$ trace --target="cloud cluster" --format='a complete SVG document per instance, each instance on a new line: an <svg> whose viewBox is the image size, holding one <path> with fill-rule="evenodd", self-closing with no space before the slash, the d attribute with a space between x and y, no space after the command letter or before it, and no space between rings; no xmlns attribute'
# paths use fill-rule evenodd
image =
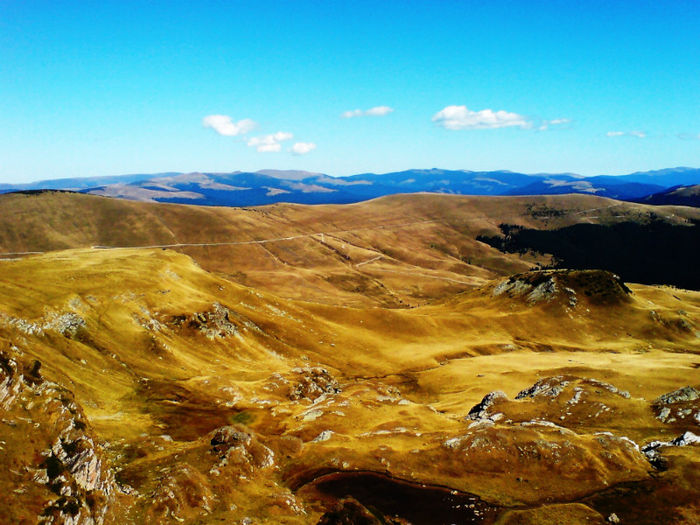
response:
<svg viewBox="0 0 700 525"><path fill-rule="evenodd" d="M258 125L252 119L242 119L235 123L229 115L206 115L202 120L202 126L215 130L219 135L231 136L245 135L254 129ZM246 142L247 146L255 148L259 152L280 152L282 148L282 143L291 139L295 136L289 132L279 131L272 134L248 138ZM295 155L304 155L310 152L316 148L316 144L312 142L296 142L288 151ZM373 114L380 114L387 109L393 111L389 108L379 107L367 111Z"/></svg>
<svg viewBox="0 0 700 525"><path fill-rule="evenodd" d="M258 152L279 152L281 149L281 142L289 140L293 138L293 133L279 131L276 133L258 137L253 137L248 140L247 145L251 147L255 147Z"/></svg>
<svg viewBox="0 0 700 525"><path fill-rule="evenodd" d="M646 138L647 134L643 131L634 130L629 132L619 131L608 131L605 135L609 137L630 136L640 138Z"/></svg>
<svg viewBox="0 0 700 525"><path fill-rule="evenodd" d="M210 115L203 118L202 123L204 127L212 128L221 135L230 136L244 135L251 131L256 127L256 123L250 119L243 119L237 122L233 122L232 118L226 115Z"/></svg>
<svg viewBox="0 0 700 525"><path fill-rule="evenodd" d="M518 114L501 110L495 111L488 109L477 111L470 110L465 106L452 105L446 107L437 113L432 117L432 121L445 128L451 130L474 129L492 129L510 127L530 128L533 124L523 116Z"/></svg>
<svg viewBox="0 0 700 525"><path fill-rule="evenodd" d="M378 106L365 110L358 109L345 111L341 115L342 118L351 118L363 116L384 116L394 111L394 109L388 106Z"/></svg>
<svg viewBox="0 0 700 525"><path fill-rule="evenodd" d="M290 148L290 152L295 155L304 155L310 152L316 148L316 144L311 142L297 142Z"/></svg>

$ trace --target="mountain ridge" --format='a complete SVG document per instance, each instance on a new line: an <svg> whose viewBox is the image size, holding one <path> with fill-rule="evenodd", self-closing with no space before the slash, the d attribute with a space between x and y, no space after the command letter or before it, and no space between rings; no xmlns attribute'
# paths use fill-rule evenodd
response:
<svg viewBox="0 0 700 525"><path fill-rule="evenodd" d="M0 184L0 193L39 189L66 189L86 193L141 201L183 203L212 206L253 206L285 202L304 204L344 204L358 202L392 194L425 192L470 195L547 195L571 193L589 194L629 201L639 201L677 186L686 186L700 183L700 168L679 167L615 176L607 175L585 176L569 173L544 173L528 174L505 170L484 171L431 169L413 169L380 174L363 173L336 178L327 174L295 170L272 170L220 172L171 172L100 177L47 180L24 184Z"/></svg>

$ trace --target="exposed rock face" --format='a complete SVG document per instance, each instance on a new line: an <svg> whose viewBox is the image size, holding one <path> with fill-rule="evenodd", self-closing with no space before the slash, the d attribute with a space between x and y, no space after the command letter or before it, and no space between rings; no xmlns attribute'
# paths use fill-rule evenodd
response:
<svg viewBox="0 0 700 525"><path fill-rule="evenodd" d="M670 441L654 441L645 445L641 449L642 453L646 456L650 463L657 469L664 470L666 466L666 463L661 454L660 448L665 447L687 446L689 445L700 444L700 437L692 432L687 431Z"/></svg>
<svg viewBox="0 0 700 525"><path fill-rule="evenodd" d="M82 330L86 329L86 322L82 317L73 312L58 313L53 311L47 314L41 319L33 321L17 317L10 316L4 313L0 312L0 323L8 325L15 328L26 335L44 335L46 331L54 331L59 333L70 339L76 338Z"/></svg>
<svg viewBox="0 0 700 525"><path fill-rule="evenodd" d="M523 298L528 304L547 303L559 298L567 307L575 308L579 303L579 298L583 296L593 303L604 304L616 304L626 301L628 296L631 292L618 276L604 270L541 270L514 275L496 285L492 293L494 297L504 295L514 298Z"/></svg>
<svg viewBox="0 0 700 525"><path fill-rule="evenodd" d="M700 399L700 391L690 386L687 386L660 396L655 401L656 404L661 404L665 405L672 404Z"/></svg>
<svg viewBox="0 0 700 525"><path fill-rule="evenodd" d="M193 509L206 513L211 512L215 501L215 495L209 485L207 477L187 463L178 463L163 470L162 480L151 494L148 503L147 517L149 522L164 523L183 522L191 515Z"/></svg>
<svg viewBox="0 0 700 525"><path fill-rule="evenodd" d="M80 331L86 327L86 323L85 320L75 313L68 312L54 318L49 322L49 326L59 332L66 337L73 339L78 335Z"/></svg>
<svg viewBox="0 0 700 525"><path fill-rule="evenodd" d="M298 400L303 399L314 400L324 394L335 394L341 391L339 384L331 374L325 368L317 367L304 367L291 370L298 376L296 383L291 386L289 397L292 400Z"/></svg>
<svg viewBox="0 0 700 525"><path fill-rule="evenodd" d="M700 391L690 386L686 386L677 390L659 396L654 402L653 406L657 419L664 423L670 424L677 423L688 423L700 425Z"/></svg>
<svg viewBox="0 0 700 525"><path fill-rule="evenodd" d="M258 441L256 437L241 427L233 426L226 426L213 431L211 439L211 452L219 456L219 462L216 468L220 469L229 465L236 465L239 475L251 474L257 470L268 468L274 465L274 454L272 450Z"/></svg>
<svg viewBox="0 0 700 525"><path fill-rule="evenodd" d="M89 431L86 418L70 392L52 382L43 379L39 373L40 362L22 367L22 352L14 346L7 350L0 352L0 403L3 413L3 421L13 418L25 426L30 425L34 435L41 436L52 443L48 448L36 450L36 457L42 458L34 464L26 464L24 468L31 473L34 484L46 486L54 496L48 501L39 518L39 523L54 524L102 524L122 491L116 483L112 471L104 465L101 448L95 443ZM11 435L21 431L19 424L9 424L9 439L24 441L26 447L39 446L42 440L27 440L25 435ZM13 449L11 453L18 455L14 462L22 464L25 450Z"/></svg>
<svg viewBox="0 0 700 525"><path fill-rule="evenodd" d="M551 301L556 296L558 289L555 279L551 276L537 273L539 274L520 274L512 276L495 287L493 291L493 296L499 296L505 294L511 297L522 297L526 299L528 303L536 303L544 301Z"/></svg>
<svg viewBox="0 0 700 525"><path fill-rule="evenodd" d="M170 319L169 324L178 327L187 327L198 331L204 335L209 339L223 338L238 335L238 329L232 319L236 316L233 312L219 303L214 303L211 310L187 315L176 316Z"/></svg>
<svg viewBox="0 0 700 525"><path fill-rule="evenodd" d="M533 398L543 396L557 398L572 381L579 380L574 377L554 376L556 377L545 378L538 381L532 386L519 392L515 399L518 400L526 398ZM581 379L580 383L603 389L627 399L630 397L629 392L619 390L614 385L593 379Z"/></svg>
<svg viewBox="0 0 700 525"><path fill-rule="evenodd" d="M558 377L547 378L539 380L532 386L523 390L517 394L515 399L518 400L528 397L532 398L540 396L557 397L569 383L569 381L564 380L562 376L556 376Z"/></svg>
<svg viewBox="0 0 700 525"><path fill-rule="evenodd" d="M489 417L488 412L491 407L499 400L507 400L507 395L501 391L495 391L486 395L481 402L474 406L470 411L467 418L473 420L477 420L487 418Z"/></svg>
<svg viewBox="0 0 700 525"><path fill-rule="evenodd" d="M570 430L547 421L534 421L517 424L492 424L475 426L463 435L452 438L441 444L446 457L434 462L458 477L460 472L475 472L486 473L499 482L511 483L513 468L525 479L545 479L540 476L563 476L570 480L575 479L581 493L594 489L600 489L623 480L646 478L648 466L645 459L635 444L629 440L611 435L578 434ZM522 492L518 497L523 497L530 486L522 486ZM552 486L551 491L556 493L558 489Z"/></svg>

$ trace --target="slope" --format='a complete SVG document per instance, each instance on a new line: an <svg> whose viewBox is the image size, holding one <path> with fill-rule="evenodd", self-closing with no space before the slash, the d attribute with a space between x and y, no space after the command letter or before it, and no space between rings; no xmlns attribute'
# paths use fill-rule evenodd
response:
<svg viewBox="0 0 700 525"><path fill-rule="evenodd" d="M691 218L700 218L699 210L679 207L652 207L581 195L534 197L469 197L421 194L396 196L345 206L306 206L283 204L257 208L221 208L141 203L76 194L48 192L34 195L10 194L0 196L0 251L10 258L14 253L96 246L165 246L189 255L205 269L218 272L242 284L257 287L285 297L349 305L414 306L439 297L478 286L489 279L521 271L551 261L548 255L529 253L504 253L476 239L480 236L501 235L500 223L509 223L537 229L551 229L580 224L647 223L653 218L681 225Z"/></svg>
<svg viewBox="0 0 700 525"><path fill-rule="evenodd" d="M447 487L465 496L478 511L470 517L486 522L514 507L547 505L576 502L623 482L686 494L663 508L672 517L698 495L691 476L698 459L692 446L667 457L667 475L651 477L652 466L634 444L669 439L687 430L697 430L700 407L691 404L682 420L658 420L651 400L689 383L698 386L700 293L658 287L626 286L606 272L532 272L494 281L431 305L410 309L352 308L286 300L206 272L187 256L164 249L81 249L0 262L0 349L2 356L0 399L4 412L0 433L8 453L6 468L16 473L1 482L5 492L22 491L22 510L2 504L2 513L37 512L60 519L93 516L112 524L115 512L137 523L240 521L253 516L258 523L314 523L332 504L327 473L378 472L407 483ZM483 407L481 416L466 419L471 407L496 386L509 399L524 390L534 397ZM549 377L556 404L530 386ZM636 510L622 499L616 512L631 520ZM569 410L568 396L581 400L575 411ZM604 503L588 502L586 509L605 509Z"/></svg>

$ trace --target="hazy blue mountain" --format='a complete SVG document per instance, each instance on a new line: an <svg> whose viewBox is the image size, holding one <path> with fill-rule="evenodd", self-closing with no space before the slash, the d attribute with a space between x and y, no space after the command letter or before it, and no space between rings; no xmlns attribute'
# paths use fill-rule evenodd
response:
<svg viewBox="0 0 700 525"><path fill-rule="evenodd" d="M398 193L430 192L471 195L530 195L584 193L624 200L640 200L680 185L700 184L700 169L688 168L673 168L618 176L605 175L586 177L569 173L547 174L526 174L508 171L480 171L429 169L416 169L382 174L365 173L344 177L333 177L325 174L294 170L261 170L256 172L204 173L181 173L139 174L119 176L49 180L20 185L0 185L0 192L45 189L68 189L94 194L135 200L227 206L248 206L287 202L310 204L335 203L350 203ZM648 200L653 203L662 198Z"/></svg>
<svg viewBox="0 0 700 525"><path fill-rule="evenodd" d="M617 181L619 180L609 181L607 177L596 177L572 179L565 179L552 177L547 178L519 188L509 191L507 195L533 195L579 193L586 193L621 200L637 199L665 189L663 186L633 182Z"/></svg>
<svg viewBox="0 0 700 525"><path fill-rule="evenodd" d="M626 182L633 182L656 185L668 188L678 186L686 186L700 183L700 169L696 168L681 167L641 172L636 172L631 174L618 176L606 176L606 178L622 180Z"/></svg>
<svg viewBox="0 0 700 525"><path fill-rule="evenodd" d="M113 184L128 184L142 182L157 177L169 176L177 174L168 172L169 173L149 174L134 174L110 176L79 178L52 179L39 181L23 184L0 184L0 193L22 190L49 189L63 189L79 191L85 189Z"/></svg>

